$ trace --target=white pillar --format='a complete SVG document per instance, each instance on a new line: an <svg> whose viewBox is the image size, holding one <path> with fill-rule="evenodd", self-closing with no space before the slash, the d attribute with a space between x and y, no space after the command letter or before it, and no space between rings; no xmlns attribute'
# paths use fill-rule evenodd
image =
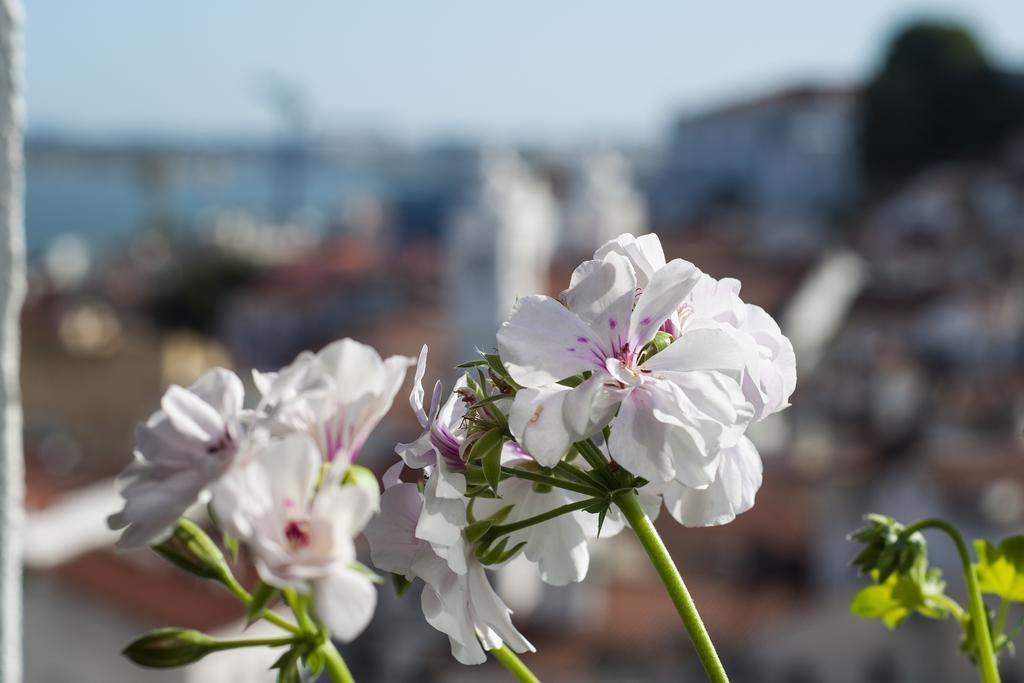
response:
<svg viewBox="0 0 1024 683"><path fill-rule="evenodd" d="M0 0L0 464L0 609L0 679L5 683L16 683L22 679L21 589L22 573L20 532L23 518L24 476L19 379L19 315L24 295L23 162L22 156L21 37L22 9L20 0Z"/></svg>

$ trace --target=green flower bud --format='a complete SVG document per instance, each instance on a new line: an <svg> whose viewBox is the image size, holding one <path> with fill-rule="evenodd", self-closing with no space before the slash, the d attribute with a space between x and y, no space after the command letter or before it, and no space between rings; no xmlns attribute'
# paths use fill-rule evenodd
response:
<svg viewBox="0 0 1024 683"><path fill-rule="evenodd" d="M231 571L220 549L198 525L185 518L180 518L170 538L152 549L165 559L186 571L203 578L216 580L226 584L233 582Z"/></svg>
<svg viewBox="0 0 1024 683"><path fill-rule="evenodd" d="M138 665L153 668L168 668L182 666L196 662L208 654L218 649L216 641L201 632L179 628L161 628L153 631L131 643L122 651L126 657Z"/></svg>
<svg viewBox="0 0 1024 683"><path fill-rule="evenodd" d="M920 560L926 563L927 547L925 539L920 533L904 534L905 527L890 517L874 514L865 517L868 524L849 535L849 540L864 544L863 548L854 558L851 563L863 574L877 574L876 579L879 583L883 583L893 574L902 575L907 574Z"/></svg>

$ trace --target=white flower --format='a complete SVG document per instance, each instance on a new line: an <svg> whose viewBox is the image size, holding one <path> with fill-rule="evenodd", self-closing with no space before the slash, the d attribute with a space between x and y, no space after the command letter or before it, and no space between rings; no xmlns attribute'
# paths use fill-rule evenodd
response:
<svg viewBox="0 0 1024 683"><path fill-rule="evenodd" d="M406 371L413 363L413 359L403 356L393 356L383 361L375 349L350 339L343 339L330 344L317 353L304 352L291 364L277 373L253 373L257 386L263 395L263 406L270 410L271 422L279 434L291 431L308 431L318 445L325 462L353 461L374 428L391 407L395 395L403 383Z"/></svg>
<svg viewBox="0 0 1024 683"><path fill-rule="evenodd" d="M426 476L424 509L417 526L417 537L431 544L435 553L448 561L453 571L463 574L466 570L462 531L467 526L465 493L466 489L465 466L462 454L466 443L466 430L464 422L467 408L457 392L452 392L442 405L441 400L443 389L440 381L435 383L429 414L425 408L422 381L425 374L428 349L424 344L420 353L409 402L423 430L419 438L411 443L396 445L396 452L410 469L423 469ZM455 389L466 386L465 379L461 378Z"/></svg>
<svg viewBox="0 0 1024 683"><path fill-rule="evenodd" d="M230 504L240 506L248 521L248 533L243 539L252 552L258 573L265 582L279 588L291 588L304 593L312 592L317 613L336 638L346 642L356 637L368 624L376 604L376 589L366 571L357 564L354 538L363 528L373 513L373 500L367 492L357 485L332 485L326 482L317 490L322 461L319 447L308 434L300 433L271 441L257 451L250 462L234 471L226 484L235 490ZM214 502L224 506L225 496Z"/></svg>
<svg viewBox="0 0 1024 683"><path fill-rule="evenodd" d="M727 331L742 348L744 363L743 392L752 405L756 421L787 407L796 384L796 364L792 344L782 333L774 319L759 306L745 303L740 297L740 281L731 278L715 279L703 273L678 310L665 321L663 328L675 337L688 328L713 327ZM603 259L612 254L618 254L628 259L636 271L638 287L643 288L666 264L660 242L654 233L637 238L627 234L608 242L595 252L595 259Z"/></svg>
<svg viewBox="0 0 1024 683"><path fill-rule="evenodd" d="M120 493L125 500L124 509L108 518L112 529L126 528L117 545L123 549L161 542L167 537L178 519L193 505L208 498L210 488L232 465L244 437L242 419L243 388L240 380L230 371L215 367L186 389L173 384L161 399L161 408L137 428L134 460L119 477Z"/></svg>
<svg viewBox="0 0 1024 683"><path fill-rule="evenodd" d="M424 513L424 495L414 483L395 483L386 489L381 499L381 512L370 523L365 532L370 543L373 562L378 568L401 575L410 580L421 578L426 582L420 602L426 619L436 629L448 635L453 656L463 664L479 664L487 660L484 651L499 648L504 644L518 652L533 651L533 647L514 627L510 618L511 612L490 585L484 567L473 555L467 544L461 544L465 572L454 571L449 560L438 555L433 545L421 537L420 526Z"/></svg>
<svg viewBox="0 0 1024 683"><path fill-rule="evenodd" d="M714 482L703 490L687 487L677 482L657 483L644 488L661 491L665 505L672 517L685 526L696 527L714 526L729 523L738 515L753 507L756 494L761 485L763 467L759 454L751 441L744 437L734 446L721 451L719 470Z"/></svg>
<svg viewBox="0 0 1024 683"><path fill-rule="evenodd" d="M429 414L424 405L424 392L422 383L426 370L428 347L424 345L419 356L409 402L424 432L413 442L398 444L395 451L412 470L435 466L437 496L444 498L459 498L465 493L465 487L463 450L466 444L466 403L457 392L467 386L464 375L457 383L455 389L442 404L443 385L440 381L435 382Z"/></svg>
<svg viewBox="0 0 1024 683"><path fill-rule="evenodd" d="M615 415L608 447L615 459L630 472L654 482L675 480L692 487L708 486L714 479L719 449L735 444L753 413L741 390L743 359L741 349L727 332L710 327L686 331L666 349L641 363L642 349L680 305L702 274L690 263L676 259L653 272L641 288L636 271L626 257L613 252L602 259L582 263L573 274L570 288L563 293L566 306L546 296L522 297L498 333L498 344L504 364L515 381L528 388L518 391L508 422L513 435L544 466L554 466L573 442L593 435ZM555 383L586 371L592 376L573 389Z"/></svg>

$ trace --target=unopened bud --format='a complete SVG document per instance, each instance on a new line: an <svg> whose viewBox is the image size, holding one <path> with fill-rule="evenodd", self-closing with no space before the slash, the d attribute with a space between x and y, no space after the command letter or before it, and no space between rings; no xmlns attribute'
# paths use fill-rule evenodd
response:
<svg viewBox="0 0 1024 683"><path fill-rule="evenodd" d="M155 630L131 643L123 650L123 654L133 662L142 666L154 668L168 668L182 666L196 662L208 654L217 650L217 643L205 634L193 630L177 628L165 628Z"/></svg>
<svg viewBox="0 0 1024 683"><path fill-rule="evenodd" d="M193 522L185 518L180 518L170 538L152 549L157 553L180 568L197 576L226 583L232 580L232 575L223 554L217 546L201 528Z"/></svg>

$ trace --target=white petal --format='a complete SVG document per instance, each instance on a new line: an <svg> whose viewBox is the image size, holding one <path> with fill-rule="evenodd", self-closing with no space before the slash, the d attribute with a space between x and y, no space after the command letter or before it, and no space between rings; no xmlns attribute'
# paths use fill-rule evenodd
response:
<svg viewBox="0 0 1024 683"><path fill-rule="evenodd" d="M189 387L190 391L199 397L214 409L225 422L233 421L240 414L244 400L244 388L241 381L234 373L223 368L216 367L209 370L205 373L193 384Z"/></svg>
<svg viewBox="0 0 1024 683"><path fill-rule="evenodd" d="M429 465L435 461L436 455L429 430L429 428L421 433L419 437L413 442L396 444L395 451L401 458L404 463L413 469L420 469Z"/></svg>
<svg viewBox="0 0 1024 683"><path fill-rule="evenodd" d="M429 544L415 536L415 530L422 510L423 502L415 484L409 483L399 483L388 488L382 495L380 505L380 513L370 520L364 532L370 546L372 562L379 569L402 575L411 579L412 566L419 554L430 551Z"/></svg>
<svg viewBox="0 0 1024 683"><path fill-rule="evenodd" d="M427 622L436 629L448 635L453 657L463 665L477 665L486 662L486 656L477 636L476 629L469 613L468 602L466 595L466 577L461 577L451 574L446 583L440 589L429 584L425 586L421 598L421 606Z"/></svg>
<svg viewBox="0 0 1024 683"><path fill-rule="evenodd" d="M756 493L762 483L762 463L757 450L749 439L743 438L736 446L722 451L719 470L715 481L705 489L700 490L687 487L677 482L671 482L665 485L662 491L666 507L674 518L682 524L693 527L714 526L730 522L738 515L748 510L754 505Z"/></svg>
<svg viewBox="0 0 1024 683"><path fill-rule="evenodd" d="M225 422L215 409L209 404L190 391L179 386L173 385L168 388L161 401L161 408L177 430L186 435L197 440L205 442L217 440L225 431Z"/></svg>
<svg viewBox="0 0 1024 683"><path fill-rule="evenodd" d="M427 428L429 423L427 415L424 409L424 391L422 382L425 374L428 348L425 343L421 349L417 362L412 388L409 399L410 405L420 424L423 428Z"/></svg>
<svg viewBox="0 0 1024 683"><path fill-rule="evenodd" d="M694 370L711 370L728 373L738 382L741 378L744 365L744 358L741 347L729 333L720 329L703 328L686 331L664 350L654 355L643 364L643 369L655 372L664 371L673 371L682 372Z"/></svg>
<svg viewBox="0 0 1024 683"><path fill-rule="evenodd" d="M556 384L551 384L542 388L525 388L518 391L509 414L509 427L518 442L534 458L545 467L552 467L562 458L574 440L574 435L570 430L563 416L563 405L570 388Z"/></svg>
<svg viewBox="0 0 1024 683"><path fill-rule="evenodd" d="M503 323L497 334L498 347L505 366L516 381L523 386L543 386L586 371L603 368L604 356L598 339L589 326L554 299L544 296L526 296L517 301L508 320Z"/></svg>
<svg viewBox="0 0 1024 683"><path fill-rule="evenodd" d="M490 585L484 567L478 562L472 562L467 576L468 590L477 628L486 636L484 640L495 646L494 636L514 651L520 653L534 650L533 646L513 625L511 619L511 611L505 604Z"/></svg>
<svg viewBox="0 0 1024 683"><path fill-rule="evenodd" d="M321 488L314 501L312 513L313 517L329 521L337 534L351 539L361 532L374 513L375 502L371 494L364 489L353 484L325 489Z"/></svg>
<svg viewBox="0 0 1024 683"><path fill-rule="evenodd" d="M537 564L542 581L552 585L561 586L580 581L586 576L589 564L589 553L584 531L576 515L566 514L513 533L509 535L508 548L525 541L523 551L527 559ZM563 490L557 489L542 493L536 490L531 482L517 479L507 479L499 489L503 502L515 505L505 523L512 523L548 512L573 501Z"/></svg>
<svg viewBox="0 0 1024 683"><path fill-rule="evenodd" d="M605 384L606 376L602 373L596 373L569 392L566 397L563 412L566 423L573 435L573 441L591 437L606 425L614 415L622 396L621 392L612 390Z"/></svg>
<svg viewBox="0 0 1024 683"><path fill-rule="evenodd" d="M632 349L637 350L651 340L664 321L678 309L702 274L693 264L676 258L655 273L637 300L630 322L629 341Z"/></svg>
<svg viewBox="0 0 1024 683"><path fill-rule="evenodd" d="M615 331L624 336L636 296L637 280L629 261L621 255L611 254L606 259L587 261L576 268L572 276L570 287L560 295L568 308L600 335L607 339L616 336ZM605 348L606 353L613 353L620 348L621 343L613 346L609 343Z"/></svg>
<svg viewBox="0 0 1024 683"><path fill-rule="evenodd" d="M271 442L257 452L253 466L264 491L269 494L273 509L281 511L305 510L314 491L314 487L320 472L321 459L318 447L307 434L294 434ZM264 492L253 492L254 496Z"/></svg>
<svg viewBox="0 0 1024 683"><path fill-rule="evenodd" d="M642 288L647 286L648 280L656 271L665 266L665 258L659 238L654 232L638 237L626 233L602 245L594 254L595 259L604 259L609 253L618 253L629 259L635 270L637 278L637 285Z"/></svg>
<svg viewBox="0 0 1024 683"><path fill-rule="evenodd" d="M649 391L643 388L637 388L630 392L622 403L618 414L612 423L611 433L608 444L612 458L630 472L651 481L666 481L675 477L675 467L672 458L665 445L667 426L655 418L653 411L653 402Z"/></svg>
<svg viewBox="0 0 1024 683"><path fill-rule="evenodd" d="M371 580L360 571L346 567L340 567L315 582L314 589L314 604L318 614L327 626L333 636L343 642L350 642L364 630L372 618L377 600L377 590Z"/></svg>

